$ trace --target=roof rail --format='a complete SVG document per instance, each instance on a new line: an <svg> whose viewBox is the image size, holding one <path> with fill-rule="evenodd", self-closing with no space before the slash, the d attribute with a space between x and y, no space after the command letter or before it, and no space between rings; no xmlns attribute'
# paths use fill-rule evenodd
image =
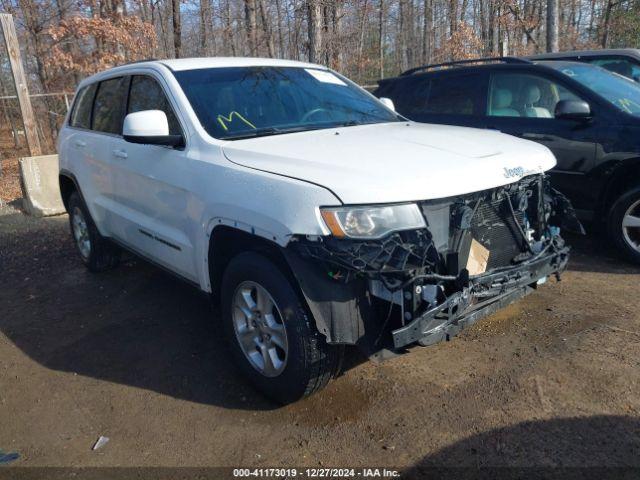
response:
<svg viewBox="0 0 640 480"><path fill-rule="evenodd" d="M146 58L148 59L144 59L127 62L116 66L124 66L136 64L141 63L154 61L158 61L160 59L152 58Z"/></svg>
<svg viewBox="0 0 640 480"><path fill-rule="evenodd" d="M438 64L426 65L410 69L400 74L400 76L407 76L420 71L425 70L468 64L483 63L497 62L521 64L528 64L532 63L530 60L516 57L504 56L506 57L489 57L485 58L471 59L447 62Z"/></svg>

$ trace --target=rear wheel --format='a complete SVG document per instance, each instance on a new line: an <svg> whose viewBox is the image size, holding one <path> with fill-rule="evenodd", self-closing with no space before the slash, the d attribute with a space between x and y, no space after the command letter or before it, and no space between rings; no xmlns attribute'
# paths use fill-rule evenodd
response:
<svg viewBox="0 0 640 480"><path fill-rule="evenodd" d="M637 187L623 194L613 205L610 211L608 228L609 234L616 247L630 259L636 263L640 263L640 187Z"/></svg>
<svg viewBox="0 0 640 480"><path fill-rule="evenodd" d="M79 194L75 192L70 195L68 202L69 217L71 232L78 252L83 262L88 269L93 272L99 272L113 268L119 263L120 255L120 250L105 238L101 236Z"/></svg>
<svg viewBox="0 0 640 480"><path fill-rule="evenodd" d="M242 372L258 390L279 403L290 403L322 389L337 372L343 352L341 347L328 345L323 336L319 333L290 282L274 263L260 254L249 252L239 255L231 260L223 275L221 300L222 304L223 326L234 360Z"/></svg>

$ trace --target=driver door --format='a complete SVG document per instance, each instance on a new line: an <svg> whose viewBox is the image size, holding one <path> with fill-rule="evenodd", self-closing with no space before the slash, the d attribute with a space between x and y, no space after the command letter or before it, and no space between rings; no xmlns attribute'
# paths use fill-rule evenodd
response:
<svg viewBox="0 0 640 480"><path fill-rule="evenodd" d="M123 242L150 259L192 281L197 280L194 256L194 237L197 231L197 221L194 217L197 211L188 181L190 165L186 155L186 149L152 145L129 143L120 136L113 140L113 164L115 197L118 203L115 235ZM170 134L185 135L165 92L158 80L150 75L132 75L126 113L150 110L163 110L168 119Z"/></svg>

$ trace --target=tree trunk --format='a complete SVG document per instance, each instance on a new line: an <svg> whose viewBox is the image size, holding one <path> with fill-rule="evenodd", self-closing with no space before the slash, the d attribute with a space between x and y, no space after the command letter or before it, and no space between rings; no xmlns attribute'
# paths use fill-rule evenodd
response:
<svg viewBox="0 0 640 480"><path fill-rule="evenodd" d="M462 3L460 14L460 22L464 22L465 21L466 11L468 7L468 0L463 0Z"/></svg>
<svg viewBox="0 0 640 480"><path fill-rule="evenodd" d="M422 45L422 60L423 64L427 64L431 63L431 49L432 51L431 38L433 25L433 21L432 0L424 0L423 32Z"/></svg>
<svg viewBox="0 0 640 480"><path fill-rule="evenodd" d="M601 43L601 47L607 49L609 44L610 28L610 23L612 10L614 6L613 0L608 0L607 3L603 24Z"/></svg>
<svg viewBox="0 0 640 480"><path fill-rule="evenodd" d="M547 0L547 52L559 52L559 15L558 0Z"/></svg>
<svg viewBox="0 0 640 480"><path fill-rule="evenodd" d="M317 63L321 61L322 41L322 12L321 5L319 0L307 0L308 26L308 52L309 62L313 63Z"/></svg>
<svg viewBox="0 0 640 480"><path fill-rule="evenodd" d="M450 22L450 34L452 34L456 31L457 27L458 17L458 0L450 0L450 10L449 14Z"/></svg>
<svg viewBox="0 0 640 480"><path fill-rule="evenodd" d="M330 63L331 67L337 70L342 70L343 57L342 46L342 0L334 0L330 8L331 18L331 56Z"/></svg>
<svg viewBox="0 0 640 480"><path fill-rule="evenodd" d="M201 55L206 56L210 55L210 45L212 38L211 32L212 20L212 9L211 0L200 0L200 51Z"/></svg>
<svg viewBox="0 0 640 480"><path fill-rule="evenodd" d="M276 13L277 19L276 28L277 26L278 42L278 55L281 59L284 55L283 54L285 50L283 35L282 25L282 21L281 0L275 0Z"/></svg>
<svg viewBox="0 0 640 480"><path fill-rule="evenodd" d="M378 27L379 43L379 74L380 78L384 78L384 0L380 0L379 9Z"/></svg>
<svg viewBox="0 0 640 480"><path fill-rule="evenodd" d="M268 54L270 58L275 58L275 49L274 45L273 34L270 21L267 16L267 11L263 0L257 0L259 7L262 25L263 31L266 38Z"/></svg>
<svg viewBox="0 0 640 480"><path fill-rule="evenodd" d="M359 28L359 34L357 62L358 81L362 81L363 53L364 44L365 26L366 14L368 6L368 0L364 0L364 4L362 10Z"/></svg>
<svg viewBox="0 0 640 480"><path fill-rule="evenodd" d="M257 25L256 4L256 0L244 0L246 29L247 31L247 37L250 55L254 57L258 56L257 47Z"/></svg>
<svg viewBox="0 0 640 480"><path fill-rule="evenodd" d="M181 41L181 21L180 4L180 0L172 0L172 16L173 36L174 50L175 58L181 58L181 50L182 46Z"/></svg>
<svg viewBox="0 0 640 480"><path fill-rule="evenodd" d="M227 0L225 6L225 22L224 35L227 47L231 49L231 55L234 56L236 55L236 48L233 34L231 18L231 0Z"/></svg>

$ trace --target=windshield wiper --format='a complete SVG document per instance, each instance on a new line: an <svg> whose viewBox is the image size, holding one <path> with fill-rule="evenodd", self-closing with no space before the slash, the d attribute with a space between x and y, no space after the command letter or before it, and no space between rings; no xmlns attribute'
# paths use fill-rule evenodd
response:
<svg viewBox="0 0 640 480"><path fill-rule="evenodd" d="M297 126L295 127L280 128L276 127L267 127L223 137L224 140L233 140L275 135L298 132L318 129L318 126Z"/></svg>

